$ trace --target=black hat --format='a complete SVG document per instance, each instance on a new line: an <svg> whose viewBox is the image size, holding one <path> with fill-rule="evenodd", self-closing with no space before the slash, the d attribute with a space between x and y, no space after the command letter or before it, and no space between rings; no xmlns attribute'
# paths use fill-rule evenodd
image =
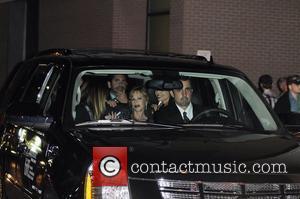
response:
<svg viewBox="0 0 300 199"><path fill-rule="evenodd" d="M299 86L300 82L300 76L298 75L293 75L288 77L287 78L287 83L288 85L293 84L291 83L298 84Z"/></svg>
<svg viewBox="0 0 300 199"><path fill-rule="evenodd" d="M260 75L259 82L259 83L263 84L270 85L273 83L272 77L270 75L266 74L261 76Z"/></svg>

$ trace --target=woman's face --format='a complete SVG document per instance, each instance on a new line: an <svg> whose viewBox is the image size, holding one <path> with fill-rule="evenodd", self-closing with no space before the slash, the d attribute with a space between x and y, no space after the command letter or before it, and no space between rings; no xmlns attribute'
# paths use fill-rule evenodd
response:
<svg viewBox="0 0 300 199"><path fill-rule="evenodd" d="M170 97L170 93L169 91L157 90L156 89L155 94L156 96L158 101L160 101L164 103L167 103L169 101Z"/></svg>
<svg viewBox="0 0 300 199"><path fill-rule="evenodd" d="M143 111L145 110L146 104L147 103L145 98L141 92L137 91L133 93L131 100L131 105L134 112L138 112Z"/></svg>
<svg viewBox="0 0 300 199"><path fill-rule="evenodd" d="M288 89L287 82L286 81L282 81L279 85L282 92L286 92Z"/></svg>

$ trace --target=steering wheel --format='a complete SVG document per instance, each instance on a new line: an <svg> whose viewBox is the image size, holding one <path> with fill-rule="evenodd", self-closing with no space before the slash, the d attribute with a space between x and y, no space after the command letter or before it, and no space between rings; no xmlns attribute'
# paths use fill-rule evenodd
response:
<svg viewBox="0 0 300 199"><path fill-rule="evenodd" d="M195 116L192 120L192 122L194 122L200 120L205 117L211 117L215 115L217 115L217 118L222 117L227 119L225 120L231 120L235 121L235 120L230 112L227 111L223 109L217 108L210 108L208 109L207 109L201 112Z"/></svg>

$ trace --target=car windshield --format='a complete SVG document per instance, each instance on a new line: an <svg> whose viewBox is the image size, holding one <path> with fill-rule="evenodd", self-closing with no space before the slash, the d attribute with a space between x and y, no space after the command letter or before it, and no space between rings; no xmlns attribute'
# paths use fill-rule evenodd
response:
<svg viewBox="0 0 300 199"><path fill-rule="evenodd" d="M72 98L72 115L76 126L103 124L103 121L130 121L132 125L147 124L155 124L188 127L213 126L211 127L221 126L242 127L248 129L271 131L277 130L277 125L269 111L254 90L246 81L239 77L227 75L209 73L177 71L139 70L120 70L97 69L81 71L76 78ZM126 122L118 122L121 124L129 124Z"/></svg>

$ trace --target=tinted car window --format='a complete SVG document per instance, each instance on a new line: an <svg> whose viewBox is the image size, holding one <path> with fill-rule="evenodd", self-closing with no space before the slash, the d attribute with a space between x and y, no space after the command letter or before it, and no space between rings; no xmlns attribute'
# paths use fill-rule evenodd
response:
<svg viewBox="0 0 300 199"><path fill-rule="evenodd" d="M227 80L225 80L226 85L228 90L227 92L230 99L231 103L229 104L228 105L232 111L234 111L236 114L235 118L239 121L244 124L248 127L254 127L258 129L262 129L262 126L258 119L256 115L247 101L240 92L232 83Z"/></svg>
<svg viewBox="0 0 300 199"><path fill-rule="evenodd" d="M147 92L147 98L152 99L147 101L145 109L155 116L157 110L151 110L152 105L159 105L159 103L154 95L153 89L166 91L171 93L170 101L174 102L174 91L181 88L174 88L179 85L173 82L178 82L181 77L187 78L191 81L192 89L192 94L191 101L194 107L201 107L202 111L194 115L195 118L190 123L194 124L217 125L225 125L230 124L237 125L241 125L249 129L272 130L277 130L277 126L270 113L267 109L264 104L245 80L238 77L217 74L201 73L193 73L182 71L177 72L177 77L167 75L159 78L155 76L155 71L133 70L91 70L84 71L78 75L73 92L72 105L73 119L77 124L81 122L76 121L76 112L78 105L85 101L84 106L81 107L88 118L86 122L95 120L89 92L82 91L82 82L92 77L98 80L98 85L104 89L110 89L106 84L112 74L123 74L127 76L127 81L135 84L129 87L127 82L128 95L131 89L137 87L143 87ZM131 103L132 99L129 99L129 104L128 108L131 114L133 113L133 108ZM124 118L122 115L119 119L133 120L133 115ZM107 120L107 113L96 119ZM106 104L107 109L107 98L102 99L102 104ZM153 123L162 123L154 118ZM149 81L158 81L150 84ZM172 114L167 117L174 117ZM117 110L115 114L120 113ZM80 92L80 97L77 96ZM172 90L172 83L174 87Z"/></svg>
<svg viewBox="0 0 300 199"><path fill-rule="evenodd" d="M8 78L6 84L1 92L1 94L6 97L1 100L1 110L4 111L7 107L13 103L14 103L19 100L24 90L27 80L29 79L33 72L35 67L36 67L36 63L32 62L29 62L25 64L20 64L16 66Z"/></svg>
<svg viewBox="0 0 300 199"><path fill-rule="evenodd" d="M57 83L59 79L60 75L60 70L57 65L49 64L39 64L35 69L31 75L28 74L26 83L24 83L17 89L13 106L9 109L8 113L27 114L41 114L46 115L51 106L52 101L53 102L56 95L57 87Z"/></svg>

